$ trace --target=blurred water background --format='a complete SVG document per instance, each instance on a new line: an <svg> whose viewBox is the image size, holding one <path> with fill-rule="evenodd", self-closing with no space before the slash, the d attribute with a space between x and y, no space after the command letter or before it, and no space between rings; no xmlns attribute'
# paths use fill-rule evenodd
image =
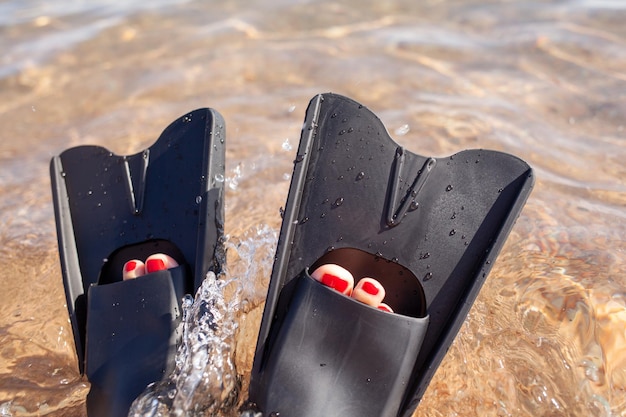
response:
<svg viewBox="0 0 626 417"><path fill-rule="evenodd" d="M255 341L292 167L306 106L314 94L330 91L350 96L376 112L399 143L420 155L446 156L466 148L487 148L511 153L529 162L535 170L536 187L460 333L433 380L415 416L626 416L626 2L619 0L583 0L505 1L471 0L307 1L303 0L239 1L0 0L0 416L84 416L88 382L79 376L61 281L48 170L50 157L73 145L100 144L119 154L132 154L150 145L171 121L197 107L214 107L227 121L226 218L228 270L220 283L206 281L207 296L222 297L224 331L216 348L223 363L207 358L201 384L177 376L192 389L176 399L169 412L176 414L234 416L245 398Z"/></svg>

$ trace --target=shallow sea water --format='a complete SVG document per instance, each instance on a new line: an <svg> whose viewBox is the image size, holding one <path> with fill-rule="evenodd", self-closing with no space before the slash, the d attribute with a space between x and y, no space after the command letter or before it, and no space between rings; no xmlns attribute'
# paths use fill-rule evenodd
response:
<svg viewBox="0 0 626 417"><path fill-rule="evenodd" d="M88 384L78 373L61 281L48 170L50 157L73 145L100 144L119 154L132 154L150 145L171 121L197 107L214 107L227 122L226 221L228 268L221 281L206 281L206 296L216 298L225 325L218 354L192 346L198 357L181 351L175 390L171 392L171 414L235 416L245 397L256 337L292 167L306 105L315 94L331 91L352 97L377 113L400 144L422 155L446 156L466 148L486 148L512 153L527 161L535 169L536 186L466 321L414 416L626 416L626 26L626 4L618 0L520 1L328 1L214 2L163 0L148 2L113 0L47 2L28 0L0 0L0 223L0 416L84 416ZM205 366L200 379L184 371L188 361ZM189 300L188 316L194 318L194 307Z"/></svg>

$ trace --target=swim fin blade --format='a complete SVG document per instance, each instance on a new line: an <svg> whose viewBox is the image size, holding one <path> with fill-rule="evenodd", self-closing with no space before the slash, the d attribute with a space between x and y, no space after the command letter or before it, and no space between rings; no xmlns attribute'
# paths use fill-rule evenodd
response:
<svg viewBox="0 0 626 417"><path fill-rule="evenodd" d="M391 139L381 121L370 110L350 99L334 94L322 94L312 99L307 110L286 206L253 365L249 398L266 416L297 417L345 416L350 417L410 417L464 320L532 188L534 181L531 168L521 159L497 151L467 150L445 158L424 157L406 150ZM393 308L394 314L378 310L335 292L312 279L309 273L327 262L341 265L351 272L356 279L366 276L378 279L386 289L385 302Z"/></svg>
<svg viewBox="0 0 626 417"><path fill-rule="evenodd" d="M185 294L195 294L209 270L219 274L224 260L223 236L224 122L216 110L200 109L185 115L172 123L152 146L134 155L119 156L99 146L82 146L69 149L52 159L50 166L53 198L63 279L80 371L86 375L92 386L86 399L89 417L115 417L127 415L131 402L151 383L160 380L173 369L181 310L181 301ZM125 261L144 258L158 252L167 253L179 263L178 267L123 281L122 270Z"/></svg>

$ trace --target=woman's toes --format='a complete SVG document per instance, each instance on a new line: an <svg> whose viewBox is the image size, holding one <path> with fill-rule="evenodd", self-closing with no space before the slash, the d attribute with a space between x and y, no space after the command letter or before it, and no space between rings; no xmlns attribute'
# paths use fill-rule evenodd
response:
<svg viewBox="0 0 626 417"><path fill-rule="evenodd" d="M351 273L341 266L334 264L323 264L310 274L316 280L329 287L334 289L343 294L350 296L356 300L368 305L379 309L383 311L393 313L393 311L390 306L382 302L385 296L385 290L380 282L372 278L363 278L354 287L354 279Z"/></svg>
<svg viewBox="0 0 626 417"><path fill-rule="evenodd" d="M378 309L386 312L393 313L393 311L390 306L384 303L380 303L378 306Z"/></svg>
<svg viewBox="0 0 626 417"><path fill-rule="evenodd" d="M341 293L349 296L352 292L354 284L354 279L351 273L341 266L334 264L326 264L317 268L311 275L316 280L327 286L332 288Z"/></svg>
<svg viewBox="0 0 626 417"><path fill-rule="evenodd" d="M130 260L124 264L123 271L123 280L133 279L137 277L141 276L145 274L145 266L143 262L139 260Z"/></svg>
<svg viewBox="0 0 626 417"><path fill-rule="evenodd" d="M362 278L356 285L352 293L353 298L366 304L378 308L385 296L385 291L382 285L377 280L370 278Z"/></svg>
<svg viewBox="0 0 626 417"><path fill-rule="evenodd" d="M178 266L178 263L171 257L165 254L161 253L157 253L150 256L146 259L146 273L156 272L157 271L169 269Z"/></svg>

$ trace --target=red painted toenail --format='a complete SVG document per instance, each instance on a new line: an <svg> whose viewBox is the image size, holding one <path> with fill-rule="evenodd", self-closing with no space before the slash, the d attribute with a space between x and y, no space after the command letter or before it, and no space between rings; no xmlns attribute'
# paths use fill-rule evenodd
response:
<svg viewBox="0 0 626 417"><path fill-rule="evenodd" d="M322 277L321 282L325 285L334 289L342 293L343 293L347 290L349 283L345 280L341 278L331 274L324 274Z"/></svg>
<svg viewBox="0 0 626 417"><path fill-rule="evenodd" d="M146 269L148 273L166 269L164 261L160 259L151 259L147 261L146 265Z"/></svg>
<svg viewBox="0 0 626 417"><path fill-rule="evenodd" d="M130 261L126 263L125 268L125 272L129 272L133 271L136 267L137 266L137 262L135 261Z"/></svg>
<svg viewBox="0 0 626 417"><path fill-rule="evenodd" d="M388 306L384 305L383 306L382 304L377 307L378 309L386 312L391 312L389 313L393 312Z"/></svg>
<svg viewBox="0 0 626 417"><path fill-rule="evenodd" d="M371 295L377 295L379 292L379 290L373 283L369 282L364 282L361 287L365 292Z"/></svg>

